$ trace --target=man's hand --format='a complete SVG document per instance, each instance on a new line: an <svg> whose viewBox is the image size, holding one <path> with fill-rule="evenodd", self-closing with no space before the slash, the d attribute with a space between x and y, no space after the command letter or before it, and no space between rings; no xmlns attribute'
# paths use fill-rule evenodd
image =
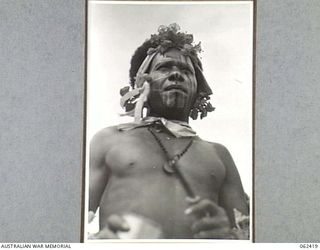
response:
<svg viewBox="0 0 320 250"><path fill-rule="evenodd" d="M207 199L204 199L195 204L186 209L185 213L189 215L193 215L196 219L191 228L195 238L202 239L235 239L235 235L231 232L230 223L226 213L224 209L220 207L212 201Z"/></svg>
<svg viewBox="0 0 320 250"><path fill-rule="evenodd" d="M117 239L119 238L117 234L118 231L129 231L130 229L128 224L127 223L121 216L117 215L112 215L108 217L107 222L107 226L102 229L97 233L92 235L89 235L88 239Z"/></svg>

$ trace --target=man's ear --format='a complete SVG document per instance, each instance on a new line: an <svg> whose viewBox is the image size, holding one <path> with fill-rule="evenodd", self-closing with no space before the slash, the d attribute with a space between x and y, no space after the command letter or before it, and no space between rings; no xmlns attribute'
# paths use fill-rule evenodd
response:
<svg viewBox="0 0 320 250"><path fill-rule="evenodd" d="M202 93L206 93L208 96L212 94L212 91L210 87L205 78L201 69L198 65L194 65L195 71L195 75L197 82L197 92L198 94Z"/></svg>

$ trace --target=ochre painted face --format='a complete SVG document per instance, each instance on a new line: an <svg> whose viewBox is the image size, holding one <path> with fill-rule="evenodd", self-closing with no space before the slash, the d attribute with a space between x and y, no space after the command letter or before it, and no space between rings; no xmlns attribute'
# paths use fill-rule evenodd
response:
<svg viewBox="0 0 320 250"><path fill-rule="evenodd" d="M184 116L188 117L191 108L194 102L197 91L197 83L195 75L195 71L191 59L187 56L183 55L178 49L171 49L162 55L159 52L152 61L149 73L152 78L150 94L148 100L151 110L151 111L163 116L168 112L171 116L178 115L176 119L183 114ZM174 119L176 117L169 117L170 119Z"/></svg>

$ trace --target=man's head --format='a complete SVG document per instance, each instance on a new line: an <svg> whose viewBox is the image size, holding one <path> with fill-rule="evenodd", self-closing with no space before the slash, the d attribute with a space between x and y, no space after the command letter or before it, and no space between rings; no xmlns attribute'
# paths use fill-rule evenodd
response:
<svg viewBox="0 0 320 250"><path fill-rule="evenodd" d="M197 55L201 50L200 44L193 45L193 36L190 34L179 32L180 27L176 24L172 24L168 26L160 26L158 30L158 34L151 35L151 38L144 42L135 52L131 60L130 77L131 88L140 87L139 75L144 74L149 74L152 79L150 83L151 91L148 98L148 103L150 110L150 115L157 115L164 116L170 119L182 119L174 116L182 112L187 119L189 115L194 119L198 118L198 112L201 112L201 118L205 117L207 112L213 111L211 104L207 102L212 92L202 73L202 65Z"/></svg>
<svg viewBox="0 0 320 250"><path fill-rule="evenodd" d="M195 71L191 59L179 50L174 48L172 48L161 54L159 53L155 55L150 66L149 75L152 80L150 84L150 92L148 100L148 104L150 108L150 115L155 116L162 116L171 119L183 120L187 119L196 97L197 89L197 83L195 75Z"/></svg>

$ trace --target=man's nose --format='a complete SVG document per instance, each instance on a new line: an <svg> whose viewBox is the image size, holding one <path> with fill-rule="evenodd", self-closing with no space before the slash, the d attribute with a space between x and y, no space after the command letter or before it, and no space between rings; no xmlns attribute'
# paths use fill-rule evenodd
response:
<svg viewBox="0 0 320 250"><path fill-rule="evenodd" d="M170 75L168 79L170 80L168 81L177 81L181 82L185 80L184 79L180 72L178 71L173 71Z"/></svg>

